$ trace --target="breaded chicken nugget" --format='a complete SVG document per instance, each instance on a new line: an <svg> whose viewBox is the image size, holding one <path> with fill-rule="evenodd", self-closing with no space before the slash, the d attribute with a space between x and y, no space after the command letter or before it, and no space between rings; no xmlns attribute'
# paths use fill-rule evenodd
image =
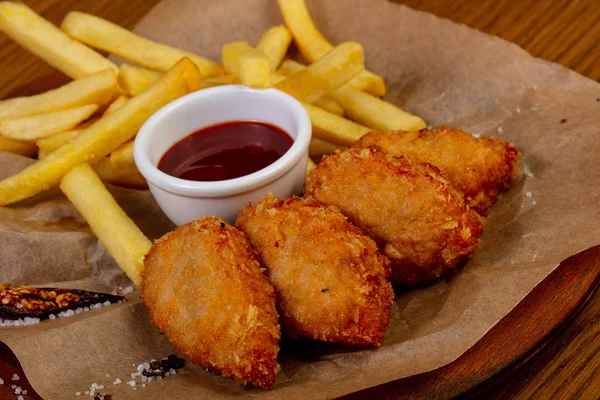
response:
<svg viewBox="0 0 600 400"><path fill-rule="evenodd" d="M337 152L324 158L309 174L304 186L304 193L325 203L339 207L345 215L379 244L392 263L392 282L408 286L431 281L441 276L443 272L454 268L476 250L483 228L483 219L475 212L469 209L461 195L441 176L436 168L430 165L393 157L376 148L358 149L354 148Z"/></svg>
<svg viewBox="0 0 600 400"><path fill-rule="evenodd" d="M442 127L434 130L423 129L417 132L394 131L372 132L364 136L351 146L363 149L374 145L395 156L403 156L407 158L414 158L431 164L438 168L446 179L457 189L464 194L465 200L469 206L482 215L486 215L491 207L497 199L499 192L507 188L510 181L516 178L520 173L518 165L521 154L512 143L507 143L499 139L488 137L477 138L459 129Z"/></svg>
<svg viewBox="0 0 600 400"><path fill-rule="evenodd" d="M269 279L275 288L278 300L277 306L281 317L282 331L291 337L302 336L309 338L352 345L380 346L389 321L394 292L389 282L389 261L377 251L376 244L357 228L350 224L336 207L328 207L313 199L290 198L284 201L271 196L262 199L255 207L246 206L235 224L245 232L267 268Z"/></svg>
<svg viewBox="0 0 600 400"><path fill-rule="evenodd" d="M279 347L280 332L275 304L275 294L244 234L216 217L206 217L181 226L156 241L146 257L142 283L144 304L148 310L152 324L161 330L182 353L194 363L218 372L227 377L232 377L240 384L250 383L263 388L269 388L273 383L280 368L276 360Z"/></svg>

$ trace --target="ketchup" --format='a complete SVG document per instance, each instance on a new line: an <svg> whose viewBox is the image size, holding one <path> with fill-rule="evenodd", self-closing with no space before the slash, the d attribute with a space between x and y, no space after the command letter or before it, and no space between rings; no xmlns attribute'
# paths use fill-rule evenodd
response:
<svg viewBox="0 0 600 400"><path fill-rule="evenodd" d="M172 176L183 179L195 181L218 181L238 178L255 172L264 168L278 160L293 145L293 140L286 132L271 124L254 121L232 121L211 126L201 129L183 138L167 150L158 163L158 169Z"/></svg>

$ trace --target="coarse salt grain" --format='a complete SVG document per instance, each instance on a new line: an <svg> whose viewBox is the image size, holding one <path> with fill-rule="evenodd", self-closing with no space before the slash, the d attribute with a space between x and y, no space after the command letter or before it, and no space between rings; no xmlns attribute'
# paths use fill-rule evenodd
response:
<svg viewBox="0 0 600 400"><path fill-rule="evenodd" d="M535 201L534 199L532 202L532 205L536 205L537 203L536 199Z"/></svg>
<svg viewBox="0 0 600 400"><path fill-rule="evenodd" d="M80 396L81 394L81 392L76 392L75 394L76 396Z"/></svg>
<svg viewBox="0 0 600 400"><path fill-rule="evenodd" d="M17 374L13 374L12 378L10 378L14 381L16 381L20 379L18 375Z"/></svg>
<svg viewBox="0 0 600 400"><path fill-rule="evenodd" d="M145 387L146 387L146 384L143 384L140 386Z"/></svg>
<svg viewBox="0 0 600 400"><path fill-rule="evenodd" d="M481 136L482 135L478 133L474 133L471 135L475 138L479 139Z"/></svg>
<svg viewBox="0 0 600 400"><path fill-rule="evenodd" d="M23 395L27 394L27 390L22 390L22 394L25 394Z"/></svg>
<svg viewBox="0 0 600 400"><path fill-rule="evenodd" d="M516 110L517 113L520 113L521 111L521 109L517 107Z"/></svg>
<svg viewBox="0 0 600 400"><path fill-rule="evenodd" d="M17 400L24 400L23 396L18 396Z"/></svg>
<svg viewBox="0 0 600 400"><path fill-rule="evenodd" d="M529 191L524 194L528 197L532 197L532 192L529 192Z"/></svg>
<svg viewBox="0 0 600 400"><path fill-rule="evenodd" d="M118 378L113 381L113 385L117 385L122 383L121 382L120 378Z"/></svg>
<svg viewBox="0 0 600 400"><path fill-rule="evenodd" d="M110 377L110 374L108 373L104 375L107 377Z"/></svg>
<svg viewBox="0 0 600 400"><path fill-rule="evenodd" d="M21 394L22 390L23 389L19 386L18 385L15 389L14 394L18 395Z"/></svg>
<svg viewBox="0 0 600 400"><path fill-rule="evenodd" d="M132 387L134 387L136 384L135 380L132 380L127 383Z"/></svg>
<svg viewBox="0 0 600 400"><path fill-rule="evenodd" d="M0 385L3 385L4 383L4 381L1 377L0 379Z"/></svg>
<svg viewBox="0 0 600 400"><path fill-rule="evenodd" d="M15 384L14 384L12 386L11 384L11 389L15 390L14 389L18 386Z"/></svg>
<svg viewBox="0 0 600 400"><path fill-rule="evenodd" d="M501 126L497 128L497 132L500 133L504 132L503 131L503 126L502 128Z"/></svg>

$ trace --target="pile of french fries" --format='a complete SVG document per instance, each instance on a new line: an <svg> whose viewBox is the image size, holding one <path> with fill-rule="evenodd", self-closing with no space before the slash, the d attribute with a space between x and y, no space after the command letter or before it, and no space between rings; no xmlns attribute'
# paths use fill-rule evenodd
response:
<svg viewBox="0 0 600 400"><path fill-rule="evenodd" d="M359 43L347 42L334 46L327 41L314 25L303 0L278 0L286 26L275 26L265 32L255 47L244 41L225 44L222 49L222 64L193 53L148 40L101 18L78 12L69 12L58 29L22 3L0 2L0 30L24 47L73 79L62 87L33 96L0 101L0 150L37 158L36 162L17 174L0 181L0 207L31 197L57 184L80 212L108 251L135 284L139 283L145 255L152 244L116 203L102 182L137 188L148 187L133 162L133 141L138 130L153 113L166 104L188 93L214 86L240 83L255 88L273 87L292 95L303 103L311 118L314 138L310 146L310 155L315 158L329 153L337 146L346 146L373 129L396 130L416 130L426 127L422 120L381 99L387 89L381 77L365 69L363 48ZM309 65L285 58L292 39ZM116 55L132 63L118 66L93 49ZM310 160L309 169L315 166Z"/></svg>

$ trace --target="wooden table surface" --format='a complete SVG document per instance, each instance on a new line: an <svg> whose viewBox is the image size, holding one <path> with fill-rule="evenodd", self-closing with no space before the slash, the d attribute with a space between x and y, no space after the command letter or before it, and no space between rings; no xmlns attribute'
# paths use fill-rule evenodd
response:
<svg viewBox="0 0 600 400"><path fill-rule="evenodd" d="M413 8L433 13L516 43L535 56L564 65L591 79L600 81L600 7L597 0L483 0L479 1L459 0L408 0L400 2ZM485 396L490 399L547 399L600 399L600 292L597 292L581 313L555 339L524 366L515 372L497 388ZM89 12L131 29L159 0L32 0L24 2L57 26L68 11L75 10ZM50 74L54 71L45 63L22 49L0 32L0 98L33 80Z"/></svg>

